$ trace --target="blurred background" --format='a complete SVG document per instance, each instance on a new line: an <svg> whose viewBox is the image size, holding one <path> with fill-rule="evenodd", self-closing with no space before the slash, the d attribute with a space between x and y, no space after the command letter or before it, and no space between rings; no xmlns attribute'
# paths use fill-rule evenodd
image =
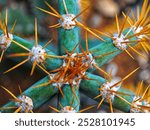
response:
<svg viewBox="0 0 150 130"><path fill-rule="evenodd" d="M49 10L47 6L45 5L44 0L0 0L0 13L2 18L5 13L6 7L8 10L8 28L12 27L15 20L17 21L15 29L14 34L34 42L34 20L36 16L38 19L38 28L39 40L41 44L43 44L50 39L53 39L53 44L48 48L55 50L55 53L57 53L57 29L53 28L53 29L48 28L48 26L57 23L57 19L42 12L36 9L35 6L40 7ZM78 0L79 5L81 11L89 5L91 7L81 16L81 20L86 26L98 29L103 32L107 32L109 33L117 31L115 24L115 15L117 14L120 20L123 20L122 11L126 12L130 9L135 10L138 5L140 7L143 0ZM108 73L112 68L113 74L116 78L120 78L125 76L134 69L140 65L141 69L127 80L124 82L123 86L130 89L130 90L135 91L137 85L139 81L143 80L145 85L148 85L150 82L150 55L143 51L142 53L146 58L144 61L141 57L134 54L135 60L132 59L125 53L120 54L103 67ZM38 74L38 69L33 76L29 76L31 68L25 65L18 68L9 73L4 75L3 72L7 69L16 64L12 59L4 58L3 62L0 65L0 85L7 87L10 91L16 95L20 94L19 93L18 84L20 85L23 91L37 81L45 76L43 73ZM48 102L39 109L36 110L36 112L52 112L47 106L49 104L53 106L57 106L57 95L52 100ZM81 109L89 105L95 104L97 103L87 97L83 94L81 94ZM11 99L11 98L6 92L0 89L0 107ZM57 0L49 0L51 5L56 9L58 8L57 4ZM105 109L98 110L100 112L105 112L109 111L109 107L104 107ZM81 41L85 40L84 39L84 31L82 31L82 37ZM94 109L89 112L94 112L98 111ZM89 37L90 39L94 39L93 37Z"/></svg>

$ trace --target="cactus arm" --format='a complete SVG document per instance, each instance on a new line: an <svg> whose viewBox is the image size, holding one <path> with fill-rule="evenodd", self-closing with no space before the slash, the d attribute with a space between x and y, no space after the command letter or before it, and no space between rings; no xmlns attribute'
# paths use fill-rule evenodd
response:
<svg viewBox="0 0 150 130"><path fill-rule="evenodd" d="M46 62L45 66L47 70L51 70L59 68L62 64L62 60L58 58L46 58L45 62ZM24 53L25 51L25 53L29 52L17 45L12 41L9 47L7 48L6 53L10 54L17 53ZM15 35L13 35L13 40L26 48L30 50L31 50L34 45L34 43L26 40ZM52 55L56 56L57 55L48 49L46 47L45 50L46 51L48 55ZM15 58L16 60L19 59L19 60L22 58L18 57L20 58ZM1 32L0 32L1 35L3 33Z"/></svg>
<svg viewBox="0 0 150 130"><path fill-rule="evenodd" d="M57 87L52 85L47 85L49 86L44 85L40 87L35 88L37 87L36 86L46 83L50 80L48 75L47 77L46 75L46 77L40 80L34 84L22 93L22 95L23 95L27 96L31 98L33 102L33 106L34 106L33 108L35 109L39 107L47 101L55 94L59 91L58 90ZM11 101L9 102L2 107L3 108L5 108L15 106L15 102ZM1 110L1 112L13 112L13 110Z"/></svg>
<svg viewBox="0 0 150 130"><path fill-rule="evenodd" d="M61 93L59 93L58 104L58 109L61 110L63 109L62 106L64 107L69 106L74 109L75 109L76 112L80 111L79 110L80 104L80 100L79 91L77 86L74 86L70 87L70 85L65 85L62 87L62 91L64 96L63 97Z"/></svg>
<svg viewBox="0 0 150 130"><path fill-rule="evenodd" d="M94 56L98 56L98 58L95 58L96 62L99 66L103 66L106 63L114 58L114 57L123 52L123 50L119 50L118 48L114 46L113 41L111 38L105 38L105 42L101 42L100 40L92 41L88 44L90 44L94 45L96 41L96 44L100 44L98 45L97 45L93 47L92 47L89 49L90 51L93 55ZM130 40L130 41L134 41L137 40L136 37L132 37ZM127 30L123 31L124 36L130 29L125 29ZM135 34L131 31L128 35L129 36ZM132 46L136 44L136 43L130 45L132 45Z"/></svg>
<svg viewBox="0 0 150 130"><path fill-rule="evenodd" d="M74 28L68 29L62 28L64 27L59 28L58 33L58 39L59 43L58 43L61 56L62 55L66 54L64 47L70 54L71 52L74 53L79 52L79 47L77 46L79 43L79 29L76 25ZM69 106L73 108L77 112L79 111L80 103L79 91L78 86L75 86L65 85L62 87L62 91L64 94L64 98L60 92L58 101L59 102L58 107L59 110L64 109L60 107L64 106L63 107ZM78 11L78 7L77 0L58 0L59 9L60 15L66 15L73 14L74 16L77 15ZM75 50L74 51L74 52L71 51ZM60 106L61 103L62 106Z"/></svg>
<svg viewBox="0 0 150 130"><path fill-rule="evenodd" d="M82 80L80 86L81 91L86 95L93 99L95 97L99 95L100 93L100 92L99 88L101 87L100 84L102 84L106 82L107 81L103 78L99 76L93 74L87 73L86 72L87 77L93 79L91 80ZM119 98L117 97L115 97L113 103L113 107L118 109L119 110L126 112L129 112L130 110L130 105L125 102ZM126 95L121 95L123 94L119 95L130 103L132 103L134 95L132 92L126 89L122 88L121 88L117 91L120 92L126 93L131 95L132 96ZM99 102L102 99L100 98L96 99L95 100Z"/></svg>
<svg viewBox="0 0 150 130"><path fill-rule="evenodd" d="M58 33L58 38L59 44L60 54L65 54L64 48L69 52L71 52L79 43L79 29L78 27L74 27L73 29L68 30L61 28L59 28ZM65 0L66 6L69 14L74 14L75 16L78 12L78 7L77 0ZM65 8L64 7L63 0L58 0L59 10L59 11L61 15L66 14ZM78 47L77 49L76 47L76 52L79 51Z"/></svg>

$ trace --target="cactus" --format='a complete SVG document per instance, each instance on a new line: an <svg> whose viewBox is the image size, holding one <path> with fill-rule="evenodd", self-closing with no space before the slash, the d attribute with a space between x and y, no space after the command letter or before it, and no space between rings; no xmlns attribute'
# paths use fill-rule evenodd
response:
<svg viewBox="0 0 150 130"><path fill-rule="evenodd" d="M123 13L124 21L120 27L118 16L116 14L116 25L118 32L110 34L105 33L95 29L86 26L79 17L91 7L84 8L80 12L77 0L58 0L57 4L59 12L51 6L52 1L48 0L44 3L44 8L40 7L40 4L35 1L32 3L39 6L35 8L37 16L39 11L41 12L38 18L42 17L41 13L44 12L44 15L50 15L58 19L58 23L54 25L50 25L49 28L57 28L58 32L58 41L57 54L53 50L48 48L48 46L52 40L48 41L44 46L40 44L38 36L38 21L35 17L35 41L29 41L19 36L14 34L13 29L14 31L15 23L10 30L8 24L8 11L6 10L4 21L1 17L0 24L0 47L1 51L0 60L2 63L4 55L5 55L17 64L2 73L5 74L11 71L15 72L17 68L25 64L31 68L30 76L34 75L34 70L38 70L38 73L44 72L46 76L35 83L23 92L19 86L20 95L16 96L5 86L1 85L1 89L8 93L13 99L9 102L5 104L0 108L1 112L34 112L36 109L41 107L44 103L49 102L53 95L58 94L58 107L56 108L52 106L47 107L48 109L52 109L57 112L68 113L84 112L92 108L95 109L99 109L104 103L110 107L110 112L114 112L114 108L124 112L149 112L150 106L148 99L149 97L149 89L150 85L148 85L141 96L139 92L143 85L142 83L137 89L137 93L123 87L123 83L126 79L131 77L140 67L136 68L127 75L118 81L116 81L112 75L104 70L102 66L107 63L115 57L125 51L134 61L134 57L130 50L140 56L144 59L146 57L135 47L140 44L144 51L148 53L150 49L149 42L150 26L149 22L150 22L149 16L150 10L148 0L144 0L142 8L139 10L139 15L137 19L130 17L129 13ZM80 93L83 93L97 102L97 104L89 106L83 109L80 109ZM81 28L85 33L85 41L81 36ZM88 35L93 35L97 40L90 39ZM101 75L94 74L94 70L101 73ZM128 27L125 26L128 22Z"/></svg>

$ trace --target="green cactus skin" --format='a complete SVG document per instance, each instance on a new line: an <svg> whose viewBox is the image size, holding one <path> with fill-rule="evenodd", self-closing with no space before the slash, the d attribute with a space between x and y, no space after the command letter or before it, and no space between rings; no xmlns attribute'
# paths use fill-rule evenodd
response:
<svg viewBox="0 0 150 130"><path fill-rule="evenodd" d="M86 72L86 76L92 80L82 80L80 84L80 88L82 92L83 89L83 93L89 96L91 97L89 98L93 98L98 95L100 94L98 93L100 93L98 89L100 88L100 84L102 84L106 82L107 81L103 78L99 76L93 74L87 73Z"/></svg>
<svg viewBox="0 0 150 130"><path fill-rule="evenodd" d="M76 110L77 113L79 110L80 105L80 101L79 88L76 86L72 86L73 88L70 87L70 85L65 85L62 87L62 91L64 95L64 98L61 93L59 93L58 102L58 109L61 110L62 109L60 105L61 104L64 108L66 106L70 106Z"/></svg>
<svg viewBox="0 0 150 130"><path fill-rule="evenodd" d="M77 27L74 28L69 30L62 29L64 28L59 28L58 33L58 37L60 54L63 54L61 55L65 54L64 48L69 52L71 52L79 43L79 28ZM76 15L78 12L78 7L77 0L65 0L67 9L68 11L68 13ZM65 9L63 3L63 1L62 0L58 0L59 10L59 11L61 15L66 14ZM75 52L78 52L79 50L80 49L76 48Z"/></svg>
<svg viewBox="0 0 150 130"><path fill-rule="evenodd" d="M124 112L130 112L130 110L131 106L120 99L121 98L115 97L114 99L113 106L118 109ZM121 92L132 95L132 96L123 95L119 94L119 95L130 103L132 103L134 97L134 93L126 89L122 88L121 88L117 91Z"/></svg>

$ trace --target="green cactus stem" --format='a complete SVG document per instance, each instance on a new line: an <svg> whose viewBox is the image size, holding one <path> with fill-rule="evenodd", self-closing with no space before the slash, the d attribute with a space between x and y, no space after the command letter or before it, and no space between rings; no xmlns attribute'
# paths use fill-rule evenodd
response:
<svg viewBox="0 0 150 130"><path fill-rule="evenodd" d="M58 88L54 85L53 84L51 85L44 85L44 83L46 83L50 80L49 76L46 76L46 77L40 80L34 84L22 93L21 95L23 95L27 96L31 98L33 102L33 110L39 107L47 101L55 94L58 92ZM1 108L13 107L11 106L16 106L16 103L12 101L9 102ZM1 110L1 112L12 112L15 110ZM43 84L43 86L38 87L38 85L40 85ZM19 95L18 97L20 97Z"/></svg>
<svg viewBox="0 0 150 130"><path fill-rule="evenodd" d="M71 52L74 50L73 54L74 53L79 52L79 46L78 48L79 40L79 28L75 25L76 26L71 26L69 27L64 24L68 16L69 20L70 18L71 24L75 24L72 20L78 12L78 7L77 0L58 0L59 9L60 15L64 18L59 20L60 23L65 25L60 28L59 27L58 33L58 37L60 54L62 55L66 54L65 49L70 53ZM59 104L58 105L58 109L62 111L63 112L77 112L79 111L80 103L79 91L78 86L74 85L72 86L68 85L64 85L62 88L63 95L61 94L59 94L59 98L58 100ZM59 105L61 104L62 106Z"/></svg>
<svg viewBox="0 0 150 130"><path fill-rule="evenodd" d="M69 52L71 52L79 43L79 29L76 25L74 28L69 29L59 28L58 32L58 36L59 46L60 54L65 54L65 52L64 48ZM77 0L65 0L67 11L68 11L68 15L70 14L77 15L78 11L78 7ZM67 15L67 13L64 6L63 1L64 0L58 0L59 10L60 14L63 15ZM77 47L75 52L78 52L79 50Z"/></svg>
<svg viewBox="0 0 150 130"><path fill-rule="evenodd" d="M58 101L58 109L62 112L64 113L65 111L66 113L73 112L77 112L79 111L80 103L79 88L76 86L64 85L62 88L63 96L60 92L59 94Z"/></svg>
<svg viewBox="0 0 150 130"><path fill-rule="evenodd" d="M100 94L100 92L99 88L101 88L101 85L105 83L106 81L105 79L99 76L93 74L87 73L86 72L86 76L92 80L82 80L80 86L81 91L86 95L93 99ZM113 107L124 112L129 112L131 107L129 104L119 98L115 96L114 99L113 103ZM126 89L122 88L121 87L118 91L118 92L122 92L126 94L130 94L129 95L125 95L121 94L120 96L124 99L128 101L130 103L132 103L134 96L133 96L134 94L130 91ZM99 102L101 99L102 98L99 98L95 100ZM129 96L130 95L132 96Z"/></svg>

